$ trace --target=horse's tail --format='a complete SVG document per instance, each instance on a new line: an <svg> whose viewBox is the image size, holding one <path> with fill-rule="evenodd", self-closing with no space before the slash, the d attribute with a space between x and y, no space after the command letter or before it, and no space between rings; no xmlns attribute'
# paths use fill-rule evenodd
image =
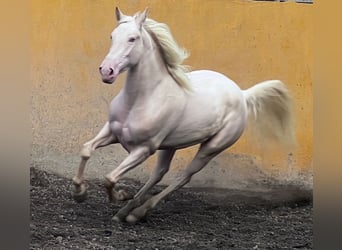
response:
<svg viewBox="0 0 342 250"><path fill-rule="evenodd" d="M294 122L292 106L292 99L285 85L280 80L270 80L259 83L248 89L243 91L247 104L249 116L250 115L254 116L255 123L252 128L256 128L259 135L263 137L274 138L288 145L292 145L295 143L294 128Z"/></svg>

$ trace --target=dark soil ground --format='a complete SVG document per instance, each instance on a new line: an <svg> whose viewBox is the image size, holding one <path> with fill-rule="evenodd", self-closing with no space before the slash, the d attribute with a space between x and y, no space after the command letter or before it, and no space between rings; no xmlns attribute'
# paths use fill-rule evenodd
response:
<svg viewBox="0 0 342 250"><path fill-rule="evenodd" d="M258 192L231 190L202 189L184 188L172 194L157 207L145 220L133 225L126 223L116 223L110 219L124 203L110 204L101 181L88 181L88 199L84 202L79 204L73 201L71 194L72 187L70 180L31 168L31 215L30 232L31 236L30 249L37 249L183 249L313 249L313 218L312 193L307 191L292 187L283 187L267 192ZM125 179L119 186L134 191L141 187L141 183ZM159 192L163 187L157 186L153 192Z"/></svg>

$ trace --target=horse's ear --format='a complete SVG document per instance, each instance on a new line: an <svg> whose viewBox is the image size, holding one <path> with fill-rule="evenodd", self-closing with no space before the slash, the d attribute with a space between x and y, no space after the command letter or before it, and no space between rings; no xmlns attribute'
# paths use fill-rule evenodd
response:
<svg viewBox="0 0 342 250"><path fill-rule="evenodd" d="M124 17L125 17L125 16L117 6L115 9L115 12L116 18L118 22Z"/></svg>
<svg viewBox="0 0 342 250"><path fill-rule="evenodd" d="M148 12L148 8L147 8L142 12L144 13L137 13L135 16L136 21L139 27L141 28L143 24L147 17Z"/></svg>

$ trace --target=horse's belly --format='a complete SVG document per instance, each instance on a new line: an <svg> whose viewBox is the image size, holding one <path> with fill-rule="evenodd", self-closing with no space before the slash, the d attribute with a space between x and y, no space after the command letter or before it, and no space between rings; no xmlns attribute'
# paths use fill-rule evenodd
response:
<svg viewBox="0 0 342 250"><path fill-rule="evenodd" d="M179 149L188 147L194 145L199 144L205 141L211 137L209 133L205 135L202 133L198 131L198 132L193 131L190 133L181 133L173 134L167 137L162 143L159 148L162 149L175 148Z"/></svg>
<svg viewBox="0 0 342 250"><path fill-rule="evenodd" d="M189 146L201 143L207 140L217 133L224 125L225 120L223 115L214 117L207 113L207 116L205 116L206 112L199 114L192 113L191 115L186 115L175 130L172 131L163 141L161 146L162 148L167 147L183 148Z"/></svg>

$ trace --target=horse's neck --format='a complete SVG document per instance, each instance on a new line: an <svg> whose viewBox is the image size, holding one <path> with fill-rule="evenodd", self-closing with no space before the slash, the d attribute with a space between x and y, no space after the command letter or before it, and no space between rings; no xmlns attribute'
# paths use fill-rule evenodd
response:
<svg viewBox="0 0 342 250"><path fill-rule="evenodd" d="M140 104L143 99L152 99L155 93L159 95L159 99L161 93L169 94L172 93L176 94L177 92L182 91L178 85L170 75L157 48L153 42L154 47L145 49L146 51L142 57L138 64L131 68L128 72L124 89L125 97L131 103L138 101Z"/></svg>
<svg viewBox="0 0 342 250"><path fill-rule="evenodd" d="M133 67L129 69L127 76L125 87L126 87L127 91L140 92L151 90L153 90L160 81L168 77L168 73L165 66L164 66L162 61L159 60L158 56L156 51L149 50L145 52L143 57L141 59L138 64Z"/></svg>

